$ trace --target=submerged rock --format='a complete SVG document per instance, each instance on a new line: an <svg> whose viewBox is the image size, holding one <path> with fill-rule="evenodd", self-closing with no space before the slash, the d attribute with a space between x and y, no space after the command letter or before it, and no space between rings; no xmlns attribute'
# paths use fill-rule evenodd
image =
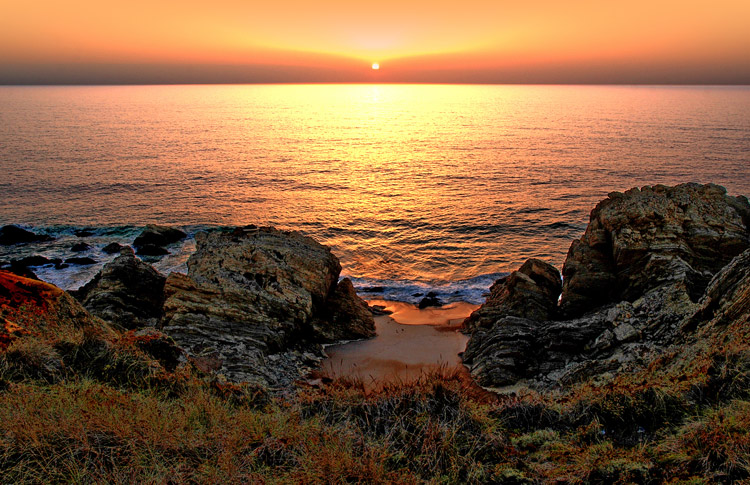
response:
<svg viewBox="0 0 750 485"><path fill-rule="evenodd" d="M159 325L162 316L163 293L166 277L160 274L149 265L137 259L130 248L125 248L118 257L109 263L89 282L73 294L91 314L127 329L132 329Z"/></svg>
<svg viewBox="0 0 750 485"><path fill-rule="evenodd" d="M0 245L12 245L21 243L50 241L55 239L47 235L37 234L31 232L14 225L7 225L0 228Z"/></svg>
<svg viewBox="0 0 750 485"><path fill-rule="evenodd" d="M74 244L71 248L71 251L76 252L82 252L87 250L91 248L90 247L87 243L82 242Z"/></svg>
<svg viewBox="0 0 750 485"><path fill-rule="evenodd" d="M169 251L162 247L152 244L148 244L143 246L137 246L136 251L138 255L147 256L161 256L170 254Z"/></svg>
<svg viewBox="0 0 750 485"><path fill-rule="evenodd" d="M223 374L231 380L255 382L276 387L286 387L323 356L319 342L343 336L368 334L367 328L372 329L372 317L360 312L346 283L337 293L336 288L341 265L329 249L301 234L251 226L228 232L218 231L196 235L196 252L188 259L188 275L173 273L166 280L163 330L187 350L193 362L202 369Z"/></svg>
<svg viewBox="0 0 750 485"><path fill-rule="evenodd" d="M94 259L89 257L72 257L74 258L69 258L64 261L64 262L68 264L79 265L90 265L95 264L98 262Z"/></svg>
<svg viewBox="0 0 750 485"><path fill-rule="evenodd" d="M117 243L114 242L107 245L102 248L102 251L107 254L114 254L118 253L123 249L127 247Z"/></svg>
<svg viewBox="0 0 750 485"><path fill-rule="evenodd" d="M660 186L634 189L623 194L612 194L592 211L591 221L583 237L572 245L565 262L560 311L555 306L559 292L559 276L555 270L529 260L523 267L495 284L486 303L467 320L466 327L473 332L464 355L464 361L482 386L497 387L511 385L520 381L537 388L555 387L620 370L625 366L643 363L678 341L716 312L716 308L742 303L744 297L734 296L731 304L722 299L728 285L736 287L750 258L746 253L732 260L750 246L747 224L750 220L750 205L744 197L727 197L724 188L712 185L683 184L672 188ZM730 265L712 280L712 276L731 261ZM736 318L738 311L728 313Z"/></svg>

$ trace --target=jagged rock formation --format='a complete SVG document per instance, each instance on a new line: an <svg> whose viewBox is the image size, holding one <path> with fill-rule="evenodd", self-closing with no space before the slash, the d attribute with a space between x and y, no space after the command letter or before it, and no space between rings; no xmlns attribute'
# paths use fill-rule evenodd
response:
<svg viewBox="0 0 750 485"><path fill-rule="evenodd" d="M205 370L219 372L232 380L256 382L277 387L286 386L317 361L322 354L318 343L341 337L370 337L374 330L372 315L362 312L362 303L344 282L337 292L340 264L329 249L300 234L250 226L229 232L200 233L196 237L197 250L188 260L188 275L172 274L166 280L163 329L188 351L196 364Z"/></svg>
<svg viewBox="0 0 750 485"><path fill-rule="evenodd" d="M72 292L90 313L126 329L132 329L159 325L162 316L163 292L166 278L147 264L136 258L131 248L125 247L117 258L109 263L90 281L79 290Z"/></svg>
<svg viewBox="0 0 750 485"><path fill-rule="evenodd" d="M474 330L464 355L464 361L481 384L494 387L510 385L522 381L534 387L548 387L567 384L620 369L625 365L645 362L705 320L712 302L720 300L729 276L716 279L706 288L712 276L750 246L748 227L750 220L750 205L744 197L729 197L723 188L713 185L684 184L674 187L655 186L612 194L592 211L590 223L583 237L572 244L563 269L564 280L559 316L550 305L557 299L551 286L546 293L528 281L528 268L494 284L489 301L466 321L467 329ZM746 265L744 253L728 267Z"/></svg>
<svg viewBox="0 0 750 485"><path fill-rule="evenodd" d="M490 293L485 304L475 311L464 323L468 329L491 326L499 318L506 316L512 316L537 320L547 320L555 317L562 283L559 271L551 265L538 259L529 259L516 271L507 276L496 281L490 289Z"/></svg>
<svg viewBox="0 0 750 485"><path fill-rule="evenodd" d="M746 198L727 196L724 188L716 185L683 184L674 187L658 186L631 189L625 193L612 193L592 211L589 224L582 238L572 244L563 268L564 285L561 308L567 316L578 316L605 303L624 300L633 301L646 292L676 278L688 277L690 297L697 301L711 276L748 247L748 225L750 221L750 207Z"/></svg>

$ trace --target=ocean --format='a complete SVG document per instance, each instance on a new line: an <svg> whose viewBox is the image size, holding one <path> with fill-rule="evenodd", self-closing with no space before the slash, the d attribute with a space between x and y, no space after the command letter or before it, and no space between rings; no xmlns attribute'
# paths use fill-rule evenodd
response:
<svg viewBox="0 0 750 485"><path fill-rule="evenodd" d="M42 278L69 290L83 285L112 257L100 251L107 242L131 243L146 223L180 226L192 236L170 248L170 256L150 260L161 272L185 271L195 232L217 226L256 224L300 231L331 247L342 263L342 275L351 277L364 297L414 302L426 291L436 291L443 300L480 303L492 281L534 256L561 267L572 240L583 234L591 208L610 192L656 183L711 182L725 186L731 195L750 195L750 87L725 87L418 85L224 85L192 86L0 87L0 224L16 224L57 237L53 242L0 248L0 262L34 254L53 257L91 256L99 263L57 270L50 266L33 269ZM70 247L81 240L92 248L75 254Z"/></svg>

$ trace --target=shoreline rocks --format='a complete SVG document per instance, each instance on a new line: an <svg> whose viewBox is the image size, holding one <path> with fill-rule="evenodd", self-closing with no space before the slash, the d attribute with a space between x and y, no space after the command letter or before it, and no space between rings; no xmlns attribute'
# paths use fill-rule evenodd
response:
<svg viewBox="0 0 750 485"><path fill-rule="evenodd" d="M175 243L187 237L186 233L180 230L171 227L149 224L133 242L133 246L136 250L136 254L148 256L162 256L170 253L165 248L167 245Z"/></svg>
<svg viewBox="0 0 750 485"><path fill-rule="evenodd" d="M612 194L592 211L591 220L582 238L573 242L563 268L564 279L559 308L556 304L560 287L554 285L556 270L543 262L529 260L517 271L494 284L486 303L464 322L467 329L472 332L463 360L480 384L489 387L502 387L522 382L534 388L558 387L620 370L629 365L644 363L684 337L686 332L701 325L711 306L725 291L714 275L743 265L750 245L750 205L745 197L728 197L724 188L714 185L683 184L674 187L656 186Z"/></svg>
<svg viewBox="0 0 750 485"><path fill-rule="evenodd" d="M14 225L7 225L0 228L0 245L12 245L24 243L51 241L55 239L50 236L31 232Z"/></svg>
<svg viewBox="0 0 750 485"><path fill-rule="evenodd" d="M78 290L71 292L82 304L92 314L125 329L135 329L149 326L156 327L162 318L163 294L166 278L149 265L137 259L130 247L122 249L120 255L108 264L90 281Z"/></svg>
<svg viewBox="0 0 750 485"><path fill-rule="evenodd" d="M287 387L323 357L321 344L344 335L370 335L375 330L371 314L363 311L365 305L346 283L337 284L341 268L338 260L327 247L297 233L250 226L229 232L219 231L196 234L196 252L188 259L188 275L173 273L167 278L162 329L184 348L199 366L224 375L231 380L259 383L274 388Z"/></svg>

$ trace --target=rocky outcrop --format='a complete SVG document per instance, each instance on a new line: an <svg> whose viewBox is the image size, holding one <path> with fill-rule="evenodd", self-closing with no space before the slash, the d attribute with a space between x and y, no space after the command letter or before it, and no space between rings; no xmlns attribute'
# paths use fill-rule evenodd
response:
<svg viewBox="0 0 750 485"><path fill-rule="evenodd" d="M131 329L159 325L162 316L163 292L166 278L147 264L136 258L131 248L125 247L119 256L109 263L88 283L73 293L90 313L126 329Z"/></svg>
<svg viewBox="0 0 750 485"><path fill-rule="evenodd" d="M312 320L312 326L316 336L320 341L333 342L344 340L352 340L375 337L373 314L367 304L362 299L358 297L352 283L348 278L344 278L337 284L334 292L328 299L321 315Z"/></svg>
<svg viewBox="0 0 750 485"><path fill-rule="evenodd" d="M500 318L507 316L512 316L535 320L547 320L555 317L562 284L559 271L551 265L538 259L529 259L516 271L507 276L496 281L490 289L490 294L485 303L464 322L465 327L470 330L479 327L488 327Z"/></svg>
<svg viewBox="0 0 750 485"><path fill-rule="evenodd" d="M300 234L250 226L229 232L218 231L196 235L196 251L188 261L188 275L172 273L166 281L163 329L188 351L195 364L205 370L222 374L232 380L254 382L275 387L284 387L297 378L322 356L319 343L343 335L362 335L362 327L371 327L372 317L363 323L361 312L351 304L352 296L345 286L336 292L340 264L329 249Z"/></svg>
<svg viewBox="0 0 750 485"><path fill-rule="evenodd" d="M133 245L136 249L136 252L141 255L154 256L164 255L169 253L164 247L168 245L179 241L183 239L188 235L182 231L171 227L155 225L151 224L146 227L134 241Z"/></svg>
<svg viewBox="0 0 750 485"><path fill-rule="evenodd" d="M696 300L702 293L711 276L749 246L748 225L750 221L750 205L745 197L727 197L725 188L715 185L682 184L674 187L658 186L631 189L625 193L612 193L592 211L589 224L582 238L572 244L563 268L564 285L561 309L567 316L577 316L608 302L625 300L632 301L649 290L669 282L675 278L685 278L692 298Z"/></svg>
<svg viewBox="0 0 750 485"><path fill-rule="evenodd" d="M41 336L48 332L61 332L66 328L75 329L90 328L104 330L103 325L91 316L74 298L64 291L48 283L19 276L10 272L0 270L0 351L5 350L14 340L25 335Z"/></svg>
<svg viewBox="0 0 750 485"><path fill-rule="evenodd" d="M745 253L732 260L750 246L747 224L750 220L750 205L744 197L728 197L723 188L713 185L684 184L674 187L648 187L612 194L592 211L590 223L583 237L572 245L564 266L564 282L559 312L553 304L555 289L551 286L542 291L537 278L528 278L528 266L495 283L486 303L467 320L466 325L473 332L464 355L464 361L481 384L490 387L507 386L521 381L533 387L543 388L564 385L645 362L679 340L713 316L721 305L731 307L744 301L740 295L726 300L727 287L743 287L737 284L750 257ZM540 273L550 275L545 281L552 282L554 273L548 269ZM727 310L734 319L740 311Z"/></svg>
<svg viewBox="0 0 750 485"><path fill-rule="evenodd" d="M0 228L0 245L11 245L23 243L50 241L55 239L47 235L37 234L31 232L14 225L7 225Z"/></svg>

